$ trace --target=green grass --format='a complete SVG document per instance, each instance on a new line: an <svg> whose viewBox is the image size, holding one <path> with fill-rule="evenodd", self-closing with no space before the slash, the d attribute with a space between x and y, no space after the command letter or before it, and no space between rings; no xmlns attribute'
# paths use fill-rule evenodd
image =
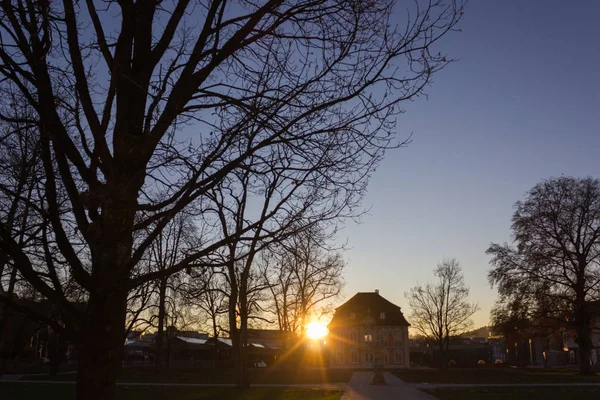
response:
<svg viewBox="0 0 600 400"><path fill-rule="evenodd" d="M489 400L530 400L534 399L553 400L587 400L600 398L600 387L555 386L551 387L499 387L447 388L429 389L423 390L442 400L478 400L482 399Z"/></svg>
<svg viewBox="0 0 600 400"><path fill-rule="evenodd" d="M190 388L168 387L117 387L117 400L215 400L220 399L243 400L339 400L342 395L341 391L289 388L275 388L263 387L251 388L243 392L237 389L228 387L198 387ZM75 399L75 385L45 384L0 383L0 399L23 400L37 399L52 400L68 400Z"/></svg>
<svg viewBox="0 0 600 400"><path fill-rule="evenodd" d="M392 371L395 375L406 382L423 383L488 384L535 383L600 383L600 376L596 375L592 376L580 376L571 371L539 371L522 369L502 368L495 369L487 368L473 369L450 369L445 371L436 369L411 369Z"/></svg>
<svg viewBox="0 0 600 400"><path fill-rule="evenodd" d="M124 368L118 380L122 382L146 382L169 383L203 383L234 383L233 371L226 369L206 369L202 370L168 369L157 373L153 367L136 367L134 368ZM251 383L301 384L313 384L344 383L350 380L353 371L347 370L323 369L257 369L249 371ZM53 377L48 375L30 376L24 376L22 380L45 380L74 381L76 377L75 373Z"/></svg>

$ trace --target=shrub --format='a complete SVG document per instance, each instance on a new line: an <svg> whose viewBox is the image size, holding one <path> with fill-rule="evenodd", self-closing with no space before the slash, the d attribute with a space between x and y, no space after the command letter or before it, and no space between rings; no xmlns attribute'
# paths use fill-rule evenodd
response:
<svg viewBox="0 0 600 400"><path fill-rule="evenodd" d="M456 362L454 360L450 360L448 363L449 368L450 367L454 367L456 366Z"/></svg>
<svg viewBox="0 0 600 400"><path fill-rule="evenodd" d="M486 364L484 360L479 360L477 364L479 365L477 366L484 366Z"/></svg>

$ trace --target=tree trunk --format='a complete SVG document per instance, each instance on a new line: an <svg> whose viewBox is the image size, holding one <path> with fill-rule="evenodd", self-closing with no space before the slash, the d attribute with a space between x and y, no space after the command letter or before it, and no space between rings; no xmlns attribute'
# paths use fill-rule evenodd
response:
<svg viewBox="0 0 600 400"><path fill-rule="evenodd" d="M232 342L232 355L234 363L234 370L235 382L236 386L240 389L245 389L249 387L248 373L247 368L247 362L241 336L239 331L236 326L234 329L230 328L230 335Z"/></svg>
<svg viewBox="0 0 600 400"><path fill-rule="evenodd" d="M120 371L124 344L125 325L126 291L117 292L113 291L102 293L91 293L88 304L87 320L83 326L78 345L78 364L76 396L77 400L115 400L115 381Z"/></svg>
<svg viewBox="0 0 600 400"><path fill-rule="evenodd" d="M246 319L246 323L242 325L242 329L238 332L239 334L240 356L240 363L241 367L240 374L240 381L237 386L241 388L246 388L250 387L250 384L248 368L248 357L247 334L247 316Z"/></svg>
<svg viewBox="0 0 600 400"><path fill-rule="evenodd" d="M242 346L239 333L236 333L232 338L232 342L233 346L232 348L234 360L234 364L235 382L236 386L240 389L245 389L249 387L249 381L248 379L246 358Z"/></svg>
<svg viewBox="0 0 600 400"><path fill-rule="evenodd" d="M214 345L214 368L218 367L219 361L219 341L217 325L216 318L216 316L213 312L211 316L212 322L213 331Z"/></svg>
<svg viewBox="0 0 600 400"><path fill-rule="evenodd" d="M448 369L448 364L446 351L445 349L441 349L440 354L440 367L443 371L444 370Z"/></svg>
<svg viewBox="0 0 600 400"><path fill-rule="evenodd" d="M585 302L583 302L577 306L575 322L576 326L576 332L578 340L579 356L580 368L579 375L588 375L592 374L591 369L591 356L590 354L592 346L591 339L591 319Z"/></svg>
<svg viewBox="0 0 600 400"><path fill-rule="evenodd" d="M244 389L249 387L249 383L247 373L247 369L245 365L245 358L243 353L241 336L237 326L237 316L236 307L238 294L237 289L232 286L229 302L229 311L228 313L230 329L230 336L232 343L232 355L234 363L234 373L236 386L240 389Z"/></svg>
<svg viewBox="0 0 600 400"><path fill-rule="evenodd" d="M443 371L444 370L448 369L447 350L447 348L444 340L443 340L439 342L440 358L440 367Z"/></svg>
<svg viewBox="0 0 600 400"><path fill-rule="evenodd" d="M164 332L165 310L166 291L167 285L167 279L165 278L161 280L159 290L159 299L158 322L158 326L156 340L155 367L159 371L163 366L164 340Z"/></svg>
<svg viewBox="0 0 600 400"><path fill-rule="evenodd" d="M243 389L250 387L248 372L247 336L248 314L248 304L247 300L249 268L250 263L248 260L245 269L241 276L240 283L240 289L238 293L239 311L239 330L237 331L238 335L238 345L240 353L240 366L238 387Z"/></svg>

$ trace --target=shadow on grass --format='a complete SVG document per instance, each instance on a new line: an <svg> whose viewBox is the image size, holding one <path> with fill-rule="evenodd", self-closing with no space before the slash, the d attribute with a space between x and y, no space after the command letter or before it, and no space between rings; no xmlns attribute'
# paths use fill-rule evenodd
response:
<svg viewBox="0 0 600 400"><path fill-rule="evenodd" d="M123 386L117 388L117 400L215 400L220 399L243 400L339 400L342 395L342 391L326 390L270 387L252 388L243 391L230 387L195 387L191 388L169 387L132 387ZM54 400L70 400L75 399L75 385L69 385L29 384L15 383L0 383L0 399L23 400L35 399Z"/></svg>
<svg viewBox="0 0 600 400"><path fill-rule="evenodd" d="M123 382L181 383L212 384L230 384L234 382L232 370L222 369L188 370L168 369L158 372L152 367L134 367L132 368L124 368L118 381ZM320 384L345 383L349 381L352 375L352 370L318 369L258 369L249 371L251 384ZM76 381L76 374L51 376L47 375L25 376L21 380L54 381Z"/></svg>

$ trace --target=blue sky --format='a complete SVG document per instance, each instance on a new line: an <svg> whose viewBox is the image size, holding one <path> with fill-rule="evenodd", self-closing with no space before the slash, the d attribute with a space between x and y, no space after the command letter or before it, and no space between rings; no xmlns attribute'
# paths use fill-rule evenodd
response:
<svg viewBox="0 0 600 400"><path fill-rule="evenodd" d="M359 225L349 224L339 237L348 240L352 248L346 255L348 262L344 298L350 298L355 292L379 289L382 295L409 313L404 293L418 281L429 280L437 263L444 257L456 257L461 263L474 300L482 309L474 316L477 327L488 323L490 309L497 295L487 282L488 256L484 253L490 242L510 241L510 222L515 202L523 198L526 191L543 179L558 175L598 176L600 164L598 117L600 113L600 31L597 19L600 12L600 1L471 0L460 27L463 31L447 36L439 48L459 60L438 74L427 92L429 96L405 105L407 113L399 117L398 132L400 137L413 133L413 142L407 148L389 152L370 182L369 192L363 204L372 210Z"/></svg>

